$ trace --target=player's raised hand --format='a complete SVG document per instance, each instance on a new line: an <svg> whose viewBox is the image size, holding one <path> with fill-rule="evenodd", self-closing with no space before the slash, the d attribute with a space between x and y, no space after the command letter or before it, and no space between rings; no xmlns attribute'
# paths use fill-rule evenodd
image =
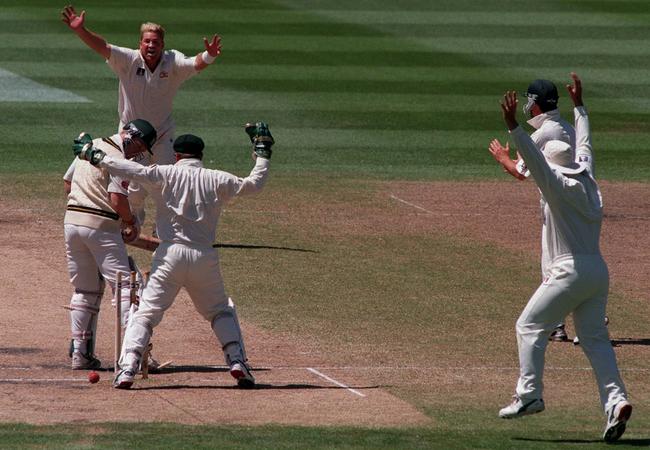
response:
<svg viewBox="0 0 650 450"><path fill-rule="evenodd" d="M489 145L489 150L494 159L501 164L505 164L506 160L510 159L510 154L509 143L506 143L505 147L501 144L499 140L493 139Z"/></svg>
<svg viewBox="0 0 650 450"><path fill-rule="evenodd" d="M205 48L209 55L216 58L220 55L221 51L221 38L219 35L215 34L209 42L207 38L203 37Z"/></svg>
<svg viewBox="0 0 650 450"><path fill-rule="evenodd" d="M567 84L566 87L569 94L573 102L575 107L583 106L582 93L582 89L581 80L575 72L571 72L570 75L573 80L573 84Z"/></svg>
<svg viewBox="0 0 650 450"><path fill-rule="evenodd" d="M500 103L503 115L504 120L509 130L517 129L518 124L516 120L516 110L518 102L517 97L516 91L508 91L504 94L503 99Z"/></svg>
<svg viewBox="0 0 650 450"><path fill-rule="evenodd" d="M85 10L83 10L79 16L72 5L67 5L61 13L62 21L66 23L72 30L77 30L83 27L85 18Z"/></svg>
<svg viewBox="0 0 650 450"><path fill-rule="evenodd" d="M253 158L260 157L267 159L271 159L272 147L274 144L274 140L266 123L262 122L258 122L256 123L247 123L245 126L245 131L253 144Z"/></svg>

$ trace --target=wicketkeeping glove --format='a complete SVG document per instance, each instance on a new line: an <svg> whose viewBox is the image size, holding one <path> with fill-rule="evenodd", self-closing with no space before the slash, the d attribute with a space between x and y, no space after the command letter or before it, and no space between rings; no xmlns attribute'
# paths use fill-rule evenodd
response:
<svg viewBox="0 0 650 450"><path fill-rule="evenodd" d="M92 143L92 138L88 133L82 132L75 140L74 138L73 149L75 155L79 155L77 154L80 153L83 148L83 146L89 143Z"/></svg>
<svg viewBox="0 0 650 450"><path fill-rule="evenodd" d="M254 124L248 122L245 126L245 130L254 146L254 151L257 156L267 159L270 159L272 152L271 148L274 144L274 140L266 123L262 122L258 122Z"/></svg>
<svg viewBox="0 0 650 450"><path fill-rule="evenodd" d="M96 149L92 146L92 143L86 143L81 149L73 148L75 155L80 159L90 162L93 166L97 166L103 159L107 155L102 150Z"/></svg>

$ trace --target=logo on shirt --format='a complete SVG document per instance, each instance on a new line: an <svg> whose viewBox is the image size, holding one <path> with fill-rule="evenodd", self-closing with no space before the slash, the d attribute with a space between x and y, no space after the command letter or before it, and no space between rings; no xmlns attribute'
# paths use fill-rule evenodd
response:
<svg viewBox="0 0 650 450"><path fill-rule="evenodd" d="M159 76L161 78L168 78L169 76L168 72L162 71L161 72Z"/></svg>
<svg viewBox="0 0 650 450"><path fill-rule="evenodd" d="M127 180L123 180L121 183L122 188L126 190L128 190L129 186L129 181Z"/></svg>
<svg viewBox="0 0 650 450"><path fill-rule="evenodd" d="M136 73L137 76L144 76L145 72L145 69L141 67L139 68L137 68Z"/></svg>
<svg viewBox="0 0 650 450"><path fill-rule="evenodd" d="M579 162L587 162L589 161L589 157L585 155L581 155L579 158Z"/></svg>

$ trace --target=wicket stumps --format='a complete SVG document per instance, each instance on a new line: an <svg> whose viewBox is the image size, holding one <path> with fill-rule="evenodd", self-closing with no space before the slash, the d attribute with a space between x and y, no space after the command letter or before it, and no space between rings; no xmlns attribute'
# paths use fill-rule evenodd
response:
<svg viewBox="0 0 650 450"><path fill-rule="evenodd" d="M117 271L116 278L116 300L115 335L115 343L114 366L114 372L117 376L119 365L119 359L121 352L121 299L122 277L122 273Z"/></svg>

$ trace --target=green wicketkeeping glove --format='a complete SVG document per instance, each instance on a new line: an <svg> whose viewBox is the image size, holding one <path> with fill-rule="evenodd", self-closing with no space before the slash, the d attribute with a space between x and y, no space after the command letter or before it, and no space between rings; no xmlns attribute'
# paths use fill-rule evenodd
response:
<svg viewBox="0 0 650 450"><path fill-rule="evenodd" d="M86 143L83 147L78 153L76 149L74 151L78 158L90 162L91 165L96 166L101 162L106 155L102 150L96 149L92 146L92 143Z"/></svg>
<svg viewBox="0 0 650 450"><path fill-rule="evenodd" d="M271 158L272 151L271 148L274 144L274 140L266 123L262 122L258 122L254 124L249 123L245 125L245 130L254 145L254 151L257 156L267 159Z"/></svg>
<svg viewBox="0 0 650 450"><path fill-rule="evenodd" d="M89 143L92 143L92 138L88 133L82 132L74 141L73 146L73 150L76 156L80 153L84 146Z"/></svg>

